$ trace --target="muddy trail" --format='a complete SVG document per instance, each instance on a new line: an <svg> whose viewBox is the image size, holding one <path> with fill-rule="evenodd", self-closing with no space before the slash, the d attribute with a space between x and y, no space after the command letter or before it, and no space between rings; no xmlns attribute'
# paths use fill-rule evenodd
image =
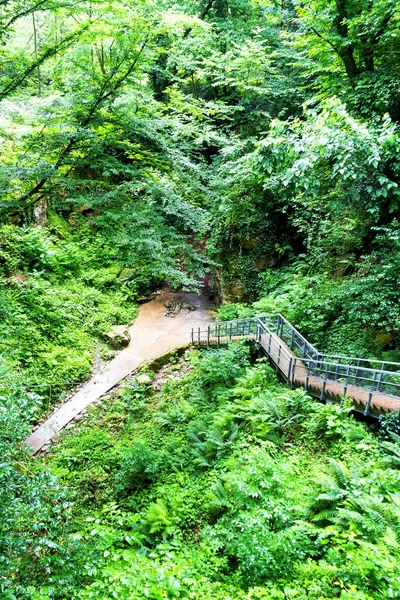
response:
<svg viewBox="0 0 400 600"><path fill-rule="evenodd" d="M89 405L101 397L123 379L133 372L143 363L159 358L169 351L183 347L189 344L191 327L201 327L210 321L211 302L208 297L189 293L177 293L167 292L158 295L152 300L140 306L139 313L134 323L129 329L131 339L129 345L123 350L64 404L59 408L27 438L26 443L34 454L47 445L56 434L75 418ZM181 310L172 311L166 308L166 303L175 307L182 305ZM178 312L173 316L166 316L165 312ZM191 305L195 309L189 310L186 305Z"/></svg>

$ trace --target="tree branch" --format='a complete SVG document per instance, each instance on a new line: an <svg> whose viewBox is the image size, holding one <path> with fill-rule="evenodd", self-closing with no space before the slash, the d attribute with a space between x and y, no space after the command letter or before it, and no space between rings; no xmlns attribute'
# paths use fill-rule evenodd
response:
<svg viewBox="0 0 400 600"><path fill-rule="evenodd" d="M6 87L0 90L0 100L4 99L28 78L30 74L36 70L39 66L49 58L55 55L59 52L71 46L80 36L83 32L89 28L88 24L78 31L71 34L65 38L59 44L48 49L36 60L20 75L7 84Z"/></svg>
<svg viewBox="0 0 400 600"><path fill-rule="evenodd" d="M329 44L340 57L341 55L340 49L339 49L327 38L326 38L312 26L310 26L310 29L321 39L325 42Z"/></svg>
<svg viewBox="0 0 400 600"><path fill-rule="evenodd" d="M65 147L61 152L53 168L53 172L43 178L28 192L17 201L19 205L26 204L28 200L32 198L38 194L52 177L59 167L63 164L64 160L70 153L74 149L76 144L79 140L79 134L81 130L89 125L96 113L99 107L109 98L118 91L133 71L138 63L139 59L148 43L149 34L143 42L135 58L129 66L113 84L111 89L106 91L111 83L116 71L120 70L126 59L122 59L113 72L107 78L103 83L97 96L85 118L81 120L75 132Z"/></svg>
<svg viewBox="0 0 400 600"><path fill-rule="evenodd" d="M199 17L202 21L207 15L211 9L213 5L215 0L209 0L206 6L204 7L199 16ZM189 35L193 28L189 27L185 32L182 39L186 39Z"/></svg>

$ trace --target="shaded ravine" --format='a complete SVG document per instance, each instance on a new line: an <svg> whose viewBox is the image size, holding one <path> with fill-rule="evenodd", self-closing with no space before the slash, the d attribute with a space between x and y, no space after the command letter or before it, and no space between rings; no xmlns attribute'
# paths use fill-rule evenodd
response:
<svg viewBox="0 0 400 600"><path fill-rule="evenodd" d="M210 322L211 301L206 297L190 293L163 293L150 302L141 305L138 316L130 329L131 340L128 346L122 351L103 369L91 379L74 395L27 438L26 443L32 454L36 453L83 410L89 405L102 396L124 378L136 370L141 363L160 357L169 351L189 344L191 327L200 327ZM173 318L164 316L165 308L164 303L171 298L190 303L197 308L193 311L183 310Z"/></svg>

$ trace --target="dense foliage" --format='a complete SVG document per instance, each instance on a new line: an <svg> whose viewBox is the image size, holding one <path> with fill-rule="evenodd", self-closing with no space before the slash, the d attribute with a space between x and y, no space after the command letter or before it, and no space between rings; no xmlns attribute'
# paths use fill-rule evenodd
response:
<svg viewBox="0 0 400 600"><path fill-rule="evenodd" d="M139 301L158 287L199 290L209 276L224 319L261 312L283 312L320 350L399 361L400 337L400 92L400 5L394 0L173 0L0 0L0 468L0 593L7 599L106 598L384 598L399 597L398 550L398 423L394 417L382 426L383 444L341 409L314 404L304 395L281 388L265 364L251 365L241 345L202 360L195 355L191 369L178 384L166 383L161 397L135 382L76 435L65 436L45 467L27 457L20 445L34 423L114 352L104 337L113 325L132 323Z"/></svg>
<svg viewBox="0 0 400 600"><path fill-rule="evenodd" d="M396 234L399 215L399 99L397 83L400 66L399 7L389 0L369 2L318 0L306 6L296 2L273 3L268 0L214 0L185 3L155 2L59 2L27 0L5 3L0 22L2 69L0 76L1 190L0 214L4 223L25 228L28 238L42 235L30 230L32 223L50 229L53 244L63 245L66 228L79 246L65 248L58 271L83 263L91 270L116 266L105 276L116 290L123 271L133 299L165 281L174 286L197 286L207 268L213 271L216 290L223 299L249 302L268 292L269 271L284 266L297 281L291 292L307 295L310 275L334 301L317 303L311 319L340 327L339 344L346 343L348 322L353 324L351 301L363 305L363 323L370 331L370 341L360 341L353 351L376 354L396 350L399 330L397 313ZM306 322L311 309L295 307L296 323L326 347L326 333ZM10 261L5 275L18 277L35 264ZM358 341L351 335L346 350ZM48 234L39 244L48 244Z"/></svg>
<svg viewBox="0 0 400 600"><path fill-rule="evenodd" d="M347 599L394 598L399 596L399 470L393 443L379 440L365 425L352 420L346 407L320 405L300 390L284 389L264 359L252 365L247 347L235 344L229 348L204 354L187 354L180 364L167 365L156 377L154 386L133 380L91 412L85 425L65 433L44 462L44 472L36 465L36 476L56 494L51 512L40 516L45 535L31 530L33 551L20 534L18 559L14 559L11 580L17 598L165 598L244 599L262 598ZM49 471L69 493L64 500L51 482ZM30 509L24 504L24 517L28 523ZM62 526L57 507L63 506ZM68 502L75 501L72 515ZM159 394L160 381L167 381ZM30 551L38 558L30 562ZM63 555L68 547L68 563Z"/></svg>

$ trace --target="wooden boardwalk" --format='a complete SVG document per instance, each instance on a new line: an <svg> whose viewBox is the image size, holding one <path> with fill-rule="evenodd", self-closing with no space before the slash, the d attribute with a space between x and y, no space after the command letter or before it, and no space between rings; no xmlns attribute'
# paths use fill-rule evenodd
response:
<svg viewBox="0 0 400 600"><path fill-rule="evenodd" d="M350 398L353 402L355 410L366 415L376 416L390 412L400 412L400 363L386 362L348 357L324 355L313 346L281 315L271 315L211 324L206 330L192 330L192 343L202 347L215 347L232 340L244 338L253 339L258 344L287 383L294 387L304 387L309 394L323 401L342 402L345 397Z"/></svg>

